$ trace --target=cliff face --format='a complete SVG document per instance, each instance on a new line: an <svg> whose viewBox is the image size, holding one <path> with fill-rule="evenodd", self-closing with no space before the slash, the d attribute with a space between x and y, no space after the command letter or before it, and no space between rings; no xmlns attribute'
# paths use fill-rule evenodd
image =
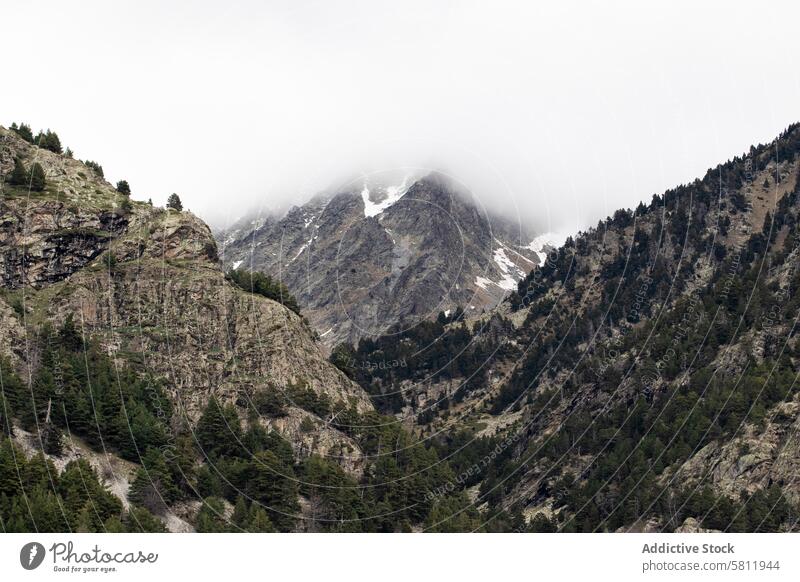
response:
<svg viewBox="0 0 800 582"><path fill-rule="evenodd" d="M327 346L378 335L398 325L402 329L426 319L435 318L440 311L454 311L458 306L474 314L495 306L538 261L540 256L528 244L530 237L520 226L484 211L443 176L431 175L420 179L406 178L396 184L361 184L343 192L319 195L301 207L292 208L282 219L267 218L249 229L240 226L219 234L225 265L264 271L280 278L303 304L310 322Z"/></svg>
<svg viewBox="0 0 800 582"><path fill-rule="evenodd" d="M0 201L0 348L27 378L29 369L37 365L35 351L28 340L38 325L47 322L59 325L71 314L85 336L97 338L112 356L164 380L175 405L190 422L196 421L210 396L241 406L243 418L253 395L258 391L293 385L304 386L336 403L351 405L361 412L373 409L365 392L327 361L305 320L276 302L244 291L226 281L217 258L216 244L209 228L194 215L128 201L84 164L32 146L0 127L0 159L4 175L17 156L27 164L37 161L46 169L47 187L42 193L3 185ZM350 451L341 463L349 470L357 470L361 458L356 444L332 427L311 440L288 421L275 423L299 452L329 454L339 459L341 450ZM289 417L325 423L314 414L292 405Z"/></svg>
<svg viewBox="0 0 800 582"><path fill-rule="evenodd" d="M12 132L0 130L0 176L9 174L17 156L29 164L38 163L43 167L47 180L47 187L44 192L30 192L26 189L4 185L0 205L0 286L13 289L26 285L37 288L60 281L85 266L106 249L113 238L125 231L128 219L127 215L115 211L115 206L121 202L113 193L113 189L94 172L78 161L40 149L19 138Z"/></svg>

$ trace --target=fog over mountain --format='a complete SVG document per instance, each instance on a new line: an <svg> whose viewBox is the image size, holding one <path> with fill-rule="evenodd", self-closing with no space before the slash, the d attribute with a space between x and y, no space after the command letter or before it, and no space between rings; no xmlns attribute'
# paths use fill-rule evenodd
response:
<svg viewBox="0 0 800 582"><path fill-rule="evenodd" d="M4 9L0 139L0 533L60 533L270 533L644 533L648 541L593 545L513 546L507 541L427 547L369 543L369 553L334 540L291 546L229 542L205 561L198 542L163 561L187 579L308 572L327 581L428 579L469 581L529 577L626 581L637 573L726 571L792 576L791 546L778 536L735 553L728 534L800 532L800 71L796 39L800 4L664 4L564 2L544 8L511 3L346 1L58 3L34 1ZM0 573L41 566L44 544L0 536ZM120 565L95 544L91 561L51 549L55 573ZM702 542L655 542L657 533L702 534ZM154 566L160 543L149 537L141 544Z"/></svg>
<svg viewBox="0 0 800 582"><path fill-rule="evenodd" d="M756 12L749 3L726 3L724 10L690 4L654 18L635 2L534 7L515 3L427 2L266 3L234 2L222 10L208 2L176 3L168 7L152 2L65 4L48 0L4 7L7 22L36 24L36 43L25 26L6 26L3 34L10 46L26 46L24 53L5 61L6 79L47 79L48 92L37 83L16 83L3 91L3 113L38 127L54 127L81 159L98 159L111 180L128 179L136 196L161 204L172 190L180 193L186 206L219 227L229 225L250 208L285 209L361 173L407 166L444 171L467 185L481 201L542 231L576 230L615 210L702 174L710 166L739 154L753 142L767 141L800 115L795 23L780 6ZM763 58L765 45L776 58Z"/></svg>

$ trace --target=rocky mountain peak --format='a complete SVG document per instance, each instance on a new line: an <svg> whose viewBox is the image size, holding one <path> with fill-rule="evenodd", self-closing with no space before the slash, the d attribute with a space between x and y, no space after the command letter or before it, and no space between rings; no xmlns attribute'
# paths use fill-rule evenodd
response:
<svg viewBox="0 0 800 582"><path fill-rule="evenodd" d="M232 268L243 265L279 278L298 297L311 323L327 346L384 333L393 327L435 317L440 312L462 308L475 314L496 305L539 260L535 250L524 247L532 237L512 222L488 212L440 172L421 176L410 173L396 173L356 179L336 193L318 196L306 204L293 208L280 220L232 237L220 233L224 263Z"/></svg>

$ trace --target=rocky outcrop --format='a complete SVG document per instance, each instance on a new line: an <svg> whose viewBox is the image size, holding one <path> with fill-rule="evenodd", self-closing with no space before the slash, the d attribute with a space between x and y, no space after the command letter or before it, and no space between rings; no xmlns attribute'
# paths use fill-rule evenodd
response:
<svg viewBox="0 0 800 582"><path fill-rule="evenodd" d="M327 421L299 408L292 407L288 414L274 419L262 419L262 425L275 430L285 437L292 444L295 454L300 458L304 458L313 453L335 462L352 475L361 476L366 463L366 459L359 445L340 431L332 427Z"/></svg>
<svg viewBox="0 0 800 582"><path fill-rule="evenodd" d="M17 199L0 201L0 280L3 287L14 289L26 285L37 288L60 281L84 267L96 258L107 248L114 236L124 232L127 221L126 216L112 211L97 212L68 208L65 203L57 200L32 200Z"/></svg>
<svg viewBox="0 0 800 582"><path fill-rule="evenodd" d="M122 209L124 198L92 170L80 162L28 144L13 133L0 128L0 175L6 175L12 170L15 158L20 158L29 167L36 162L44 168L47 181L46 191L40 192L0 183L0 287L13 289L25 285L36 288L60 281L82 268L101 254L113 239L125 231L128 219L127 213Z"/></svg>
<svg viewBox="0 0 800 582"><path fill-rule="evenodd" d="M21 297L15 299L18 312L10 305L0 297L0 331L0 357L4 357L8 359L15 368L21 368L21 362L25 355L25 341L26 335L20 317L24 303Z"/></svg>
<svg viewBox="0 0 800 582"><path fill-rule="evenodd" d="M758 427L749 423L743 427L740 436L725 442L712 442L699 451L680 467L674 478L676 482L696 484L711 484L719 490L731 495L749 494L774 484L781 486L785 494L796 502L800 500L800 483L798 477L800 469L800 405L797 401L780 403L771 413L764 426Z"/></svg>
<svg viewBox="0 0 800 582"><path fill-rule="evenodd" d="M85 270L73 276L53 298L47 307L49 318L58 322L71 313L79 313L81 323L88 332L99 337L111 349L139 355L148 369L167 377L173 394L190 416L195 418L211 393L233 403L241 392L251 394L270 385L306 384L317 392L327 394L333 402L353 403L362 411L371 408L367 396L338 370L327 362L303 318L273 301L238 289L227 281L216 263L209 256L205 244L213 245L210 232L199 220L187 213L167 212L158 218L156 233L151 238L140 239L136 232L114 244L109 252L118 257L110 272L101 261L100 268ZM206 240L192 236L186 239L187 233L205 234Z"/></svg>

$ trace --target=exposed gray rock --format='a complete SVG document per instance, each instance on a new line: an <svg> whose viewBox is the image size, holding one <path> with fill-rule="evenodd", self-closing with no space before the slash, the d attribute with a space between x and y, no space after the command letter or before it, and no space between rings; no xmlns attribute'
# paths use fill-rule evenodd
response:
<svg viewBox="0 0 800 582"><path fill-rule="evenodd" d="M333 194L319 195L301 207L292 208L281 220L266 219L246 233L241 224L217 235L226 266L259 270L282 280L296 296L308 318L326 346L381 334L397 326L407 326L460 306L472 315L493 307L540 261L535 251L525 247L530 237L519 225L483 211L470 198L442 176L435 174L394 186L358 184Z"/></svg>

